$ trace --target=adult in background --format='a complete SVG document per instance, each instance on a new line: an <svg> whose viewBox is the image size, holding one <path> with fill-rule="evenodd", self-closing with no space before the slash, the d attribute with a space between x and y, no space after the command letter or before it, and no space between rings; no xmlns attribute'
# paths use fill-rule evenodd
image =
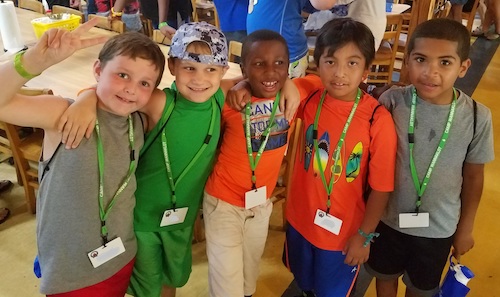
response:
<svg viewBox="0 0 500 297"><path fill-rule="evenodd" d="M243 41L247 34L247 16L248 12L249 0L213 0L218 13L219 17L220 26L222 31L226 37L228 43L232 41L244 42Z"/></svg>
<svg viewBox="0 0 500 297"><path fill-rule="evenodd" d="M275 31L281 34L285 39L289 48L290 58L289 76L292 78L304 76L308 65L308 52L307 39L304 31L303 20L301 14L303 8L308 0L292 0L284 1L262 0L250 0L247 18L247 33L251 33L260 29L267 29ZM324 10L329 9L334 6L337 0L310 0L313 7L319 10Z"/></svg>

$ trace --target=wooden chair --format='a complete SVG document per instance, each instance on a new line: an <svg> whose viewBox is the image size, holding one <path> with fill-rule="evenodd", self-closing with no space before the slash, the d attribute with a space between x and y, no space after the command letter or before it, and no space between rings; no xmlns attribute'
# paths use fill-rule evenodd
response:
<svg viewBox="0 0 500 297"><path fill-rule="evenodd" d="M272 202L275 203L281 200L284 200L282 207L282 226L283 230L286 226L286 199L290 191L290 187L288 187L291 183L296 154L299 143L301 132L302 122L300 118L296 118L290 128L289 133L290 133L288 147L286 154L282 162L280 170L281 183L276 186L272 194L271 199Z"/></svg>
<svg viewBox="0 0 500 297"><path fill-rule="evenodd" d="M466 26L470 33L472 30L472 28L476 13L480 3L480 0L474 0L474 2L473 4L470 12L466 12L462 11L462 19L465 19L467 22Z"/></svg>
<svg viewBox="0 0 500 297"><path fill-rule="evenodd" d="M63 6L57 5L53 5L52 8L52 13L56 14L63 13L67 13L75 15L80 16L80 23L83 23L84 21L84 16L83 12L80 11L75 9Z"/></svg>
<svg viewBox="0 0 500 297"><path fill-rule="evenodd" d="M391 44L397 46L397 50L394 68L395 69L400 71L404 62L404 57L406 49L406 44L408 40L408 32L411 15L410 13L403 13L402 15L401 13L402 21L402 25L401 30L397 44L393 42L391 42Z"/></svg>
<svg viewBox="0 0 500 297"><path fill-rule="evenodd" d="M169 45L171 44L171 39L163 35L160 31L161 30L154 30L152 36L153 41L160 44Z"/></svg>
<svg viewBox="0 0 500 297"><path fill-rule="evenodd" d="M399 36L402 28L402 15L391 14L386 16L387 18L387 28L385 32L380 46L375 55L375 58L370 68L370 71L368 75L368 84L388 84L392 82L392 76L394 68L395 60L398 48L396 45L390 45L395 41L399 40Z"/></svg>
<svg viewBox="0 0 500 297"><path fill-rule="evenodd" d="M308 63L308 67L306 70L306 74L312 74L319 75L316 63L313 57L314 55L314 48L309 48L308 51L308 59L309 59Z"/></svg>
<svg viewBox="0 0 500 297"><path fill-rule="evenodd" d="M45 11L41 2L36 0L19 0L19 8L21 8L37 12L43 14L45 13Z"/></svg>
<svg viewBox="0 0 500 297"><path fill-rule="evenodd" d="M191 0L191 2L193 10L192 18L192 22L196 22L205 21L209 23L212 23L215 27L220 28L220 23L217 11L215 5L212 6L214 7L207 8L199 7L197 4L197 0Z"/></svg>
<svg viewBox="0 0 500 297"><path fill-rule="evenodd" d="M38 189L38 171L37 166L41 153L43 138L43 130L39 129L35 129L33 133L21 138L19 134L19 126L14 125L7 123L1 123L4 125L10 144L16 168L19 172L22 179L22 184L24 188L28 210L32 213L36 213L36 197L35 190ZM26 95L33 95L52 94L52 91L48 89L22 89L19 93Z"/></svg>
<svg viewBox="0 0 500 297"><path fill-rule="evenodd" d="M98 18L99 20L98 24L95 26L97 27L119 33L124 33L126 28L125 29L125 24L120 20L114 20L110 22L107 17L95 15L94 14L90 14L89 13L88 18L90 20L94 18Z"/></svg>
<svg viewBox="0 0 500 297"><path fill-rule="evenodd" d="M153 37L153 33L154 29L153 28L152 21L142 15L141 16L141 21L142 27L141 32L147 36L151 38Z"/></svg>
<svg viewBox="0 0 500 297"><path fill-rule="evenodd" d="M434 10L433 11L433 16L432 14L431 18L446 18L448 15L451 9L451 2L447 0L435 0Z"/></svg>
<svg viewBox="0 0 500 297"><path fill-rule="evenodd" d="M229 44L228 54L228 58L229 62L231 62L236 63L237 61L236 57L237 57L241 58L242 44L241 42L235 41L230 41Z"/></svg>

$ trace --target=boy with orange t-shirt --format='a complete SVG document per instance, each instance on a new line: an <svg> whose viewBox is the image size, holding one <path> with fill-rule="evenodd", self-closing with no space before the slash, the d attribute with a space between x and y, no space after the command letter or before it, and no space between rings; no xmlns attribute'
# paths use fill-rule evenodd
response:
<svg viewBox="0 0 500 297"><path fill-rule="evenodd" d="M396 148L396 137L394 125L390 114L370 95L361 92L358 86L367 76L368 69L374 57L374 38L369 28L363 24L348 18L333 20L325 24L318 35L314 55L320 77L310 76L294 81L301 92L307 97L299 108L297 117L302 119L304 130L301 135L287 203L286 215L289 225L286 236L284 261L291 271L304 296L348 296L356 278L359 265L367 261L370 250L369 244L377 234L373 233L387 204L389 192L393 191ZM371 189L368 200L363 199L368 184Z"/></svg>
<svg viewBox="0 0 500 297"><path fill-rule="evenodd" d="M269 200L277 181L281 164L287 145L289 124L279 109L280 92L288 76L288 49L285 40L278 33L267 30L260 30L248 35L243 44L242 53L242 73L248 80L253 97L242 112L235 111L225 104L222 117L222 127L224 134L217 162L206 184L203 208L206 232L209 269L209 286L210 296L251 296L255 291L259 264L267 238L269 221L272 210L272 204Z"/></svg>

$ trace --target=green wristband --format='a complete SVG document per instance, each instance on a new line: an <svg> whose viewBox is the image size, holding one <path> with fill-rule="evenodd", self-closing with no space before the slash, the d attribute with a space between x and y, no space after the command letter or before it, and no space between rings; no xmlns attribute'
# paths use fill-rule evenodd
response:
<svg viewBox="0 0 500 297"><path fill-rule="evenodd" d="M360 229L358 229L358 233L366 239L363 245L363 247L367 247L373 240L374 237L377 237L381 234L373 232L368 234L364 232Z"/></svg>
<svg viewBox="0 0 500 297"><path fill-rule="evenodd" d="M23 65L21 61L21 57L25 54L25 51L24 50L17 53L14 58L14 67L17 73L22 77L29 80L39 75L41 74L31 74L28 72L26 70Z"/></svg>
<svg viewBox="0 0 500 297"><path fill-rule="evenodd" d="M158 29L160 29L165 26L168 26L168 23L166 22L161 22L160 24L159 22Z"/></svg>

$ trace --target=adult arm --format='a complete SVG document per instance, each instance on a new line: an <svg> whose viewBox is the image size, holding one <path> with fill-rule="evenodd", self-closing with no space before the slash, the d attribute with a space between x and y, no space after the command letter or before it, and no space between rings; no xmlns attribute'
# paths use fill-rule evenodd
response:
<svg viewBox="0 0 500 297"><path fill-rule="evenodd" d="M169 24L166 24L168 16L169 6L170 0L157 0L158 6L159 28L160 32L165 36L171 39L173 36L176 30L168 25ZM192 8L195 9L197 8Z"/></svg>
<svg viewBox="0 0 500 297"><path fill-rule="evenodd" d="M463 168L463 181L461 195L461 212L459 221L453 243L453 255L458 261L462 255L469 251L474 245L473 231L474 223L477 211L481 198L484 180L484 164L473 164L465 162Z"/></svg>

